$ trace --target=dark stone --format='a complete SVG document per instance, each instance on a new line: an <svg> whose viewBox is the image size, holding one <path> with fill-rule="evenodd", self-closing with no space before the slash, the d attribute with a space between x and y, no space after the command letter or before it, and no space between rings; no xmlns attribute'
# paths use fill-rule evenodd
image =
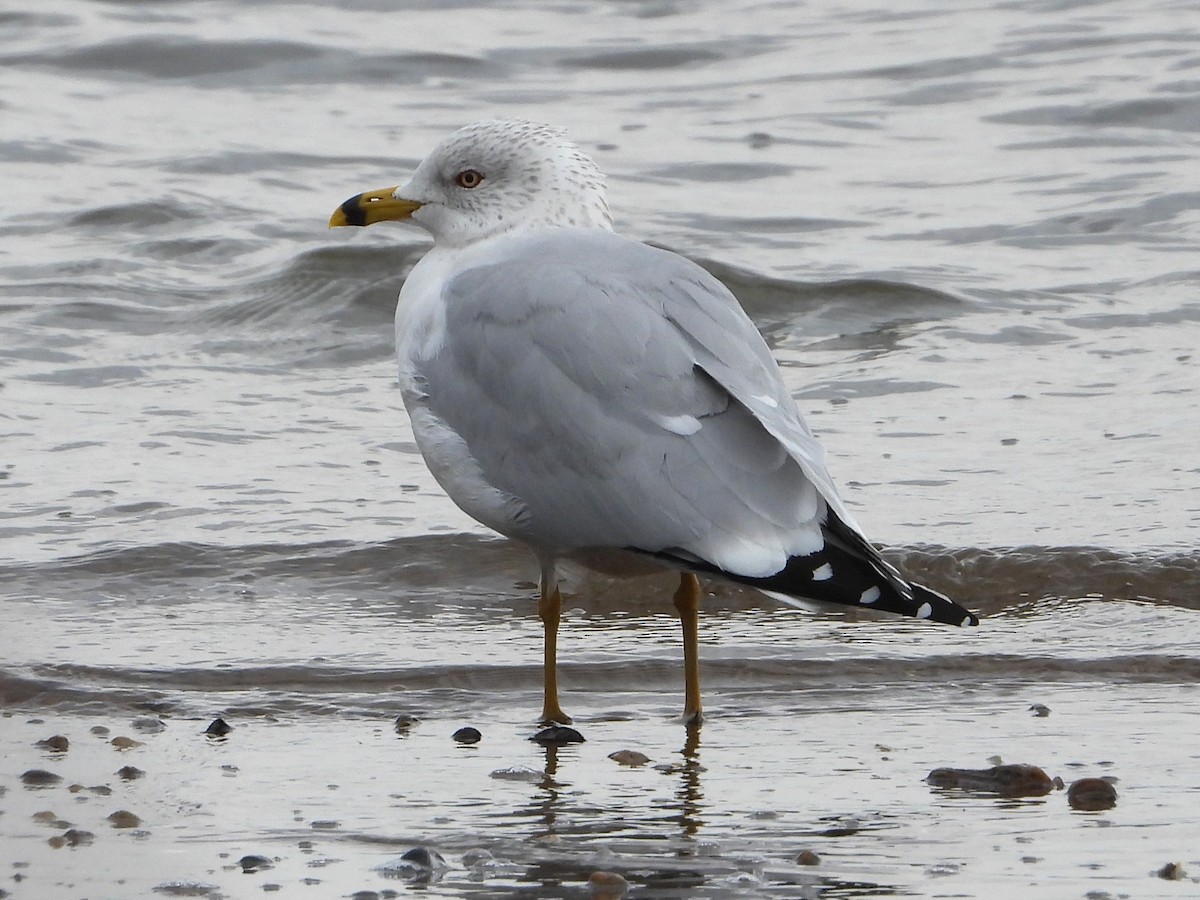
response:
<svg viewBox="0 0 1200 900"><path fill-rule="evenodd" d="M619 873L608 871L596 871L591 874L588 880L588 886L591 897L595 900L622 900L629 888L628 881Z"/></svg>
<svg viewBox="0 0 1200 900"><path fill-rule="evenodd" d="M581 733L575 729L567 726L557 725L551 725L536 734L529 739L544 745L556 745L585 742L585 740Z"/></svg>
<svg viewBox="0 0 1200 900"><path fill-rule="evenodd" d="M1116 805L1117 794L1112 784L1101 778L1090 777L1077 780L1070 785L1067 794L1068 803L1074 809L1082 811L1098 811L1110 809Z"/></svg>
<svg viewBox="0 0 1200 900"><path fill-rule="evenodd" d="M234 729L223 719L219 717L212 721L205 731L205 735L212 737L224 737Z"/></svg>
<svg viewBox="0 0 1200 900"><path fill-rule="evenodd" d="M243 873L249 874L273 867L273 861L265 856L254 854L248 854L238 860L238 864L242 869Z"/></svg>
<svg viewBox="0 0 1200 900"><path fill-rule="evenodd" d="M621 765L631 767L638 767L650 762L650 758L638 751L630 750L619 750L607 755L609 759L614 761Z"/></svg>
<svg viewBox="0 0 1200 900"><path fill-rule="evenodd" d="M480 731L470 726L458 729L452 736L455 741L464 744L473 744L479 742L482 736Z"/></svg>
<svg viewBox="0 0 1200 900"><path fill-rule="evenodd" d="M113 828L122 829L138 827L141 823L140 817L133 813L127 810L119 810L107 816L107 820Z"/></svg>
<svg viewBox="0 0 1200 900"><path fill-rule="evenodd" d="M119 777L125 780L135 780L144 776L145 772L137 767L131 765L127 765L118 770L116 773Z"/></svg>
<svg viewBox="0 0 1200 900"><path fill-rule="evenodd" d="M48 750L59 753L66 752L69 747L69 742L68 738L62 735L55 735L39 741L34 745L39 748Z"/></svg>
<svg viewBox="0 0 1200 900"><path fill-rule="evenodd" d="M66 846L72 847L89 845L94 841L95 835L89 831L71 828L67 830L62 836Z"/></svg>
<svg viewBox="0 0 1200 900"><path fill-rule="evenodd" d="M21 782L28 787L46 787L58 784L63 780L61 776L46 770L36 769L31 769L23 773L20 777Z"/></svg>
<svg viewBox="0 0 1200 900"><path fill-rule="evenodd" d="M935 769L927 776L926 781L936 787L955 789L972 792L997 794L1008 797L1043 796L1054 790L1054 782L1040 767L1024 764L997 765L989 769L974 770L970 769L942 768Z"/></svg>
<svg viewBox="0 0 1200 900"><path fill-rule="evenodd" d="M409 714L399 714L394 721L394 729L397 734L406 735L408 732L419 720L416 716Z"/></svg>
<svg viewBox="0 0 1200 900"><path fill-rule="evenodd" d="M428 848L418 846L413 848L402 854L400 858L416 866L423 868L432 869L436 863L434 855Z"/></svg>
<svg viewBox="0 0 1200 900"><path fill-rule="evenodd" d="M819 865L820 861L819 855L808 849L804 849L798 854L796 860L796 864L807 866L814 866Z"/></svg>

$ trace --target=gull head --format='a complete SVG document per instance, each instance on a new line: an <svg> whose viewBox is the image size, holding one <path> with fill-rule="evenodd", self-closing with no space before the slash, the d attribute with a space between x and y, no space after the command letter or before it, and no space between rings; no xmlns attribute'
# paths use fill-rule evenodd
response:
<svg viewBox="0 0 1200 900"><path fill-rule="evenodd" d="M611 229L611 218L605 197L604 177L592 159L567 139L559 128L522 120L489 120L466 126L443 140L419 165L408 182L400 186L358 194L341 205L330 220L331 226L372 224L379 221L410 219L430 232L439 246L462 246L503 232L530 227L590 227Z"/></svg>

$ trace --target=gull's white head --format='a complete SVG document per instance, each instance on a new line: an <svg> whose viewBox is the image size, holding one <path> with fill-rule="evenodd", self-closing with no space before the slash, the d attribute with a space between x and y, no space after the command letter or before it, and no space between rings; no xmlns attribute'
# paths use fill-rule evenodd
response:
<svg viewBox="0 0 1200 900"><path fill-rule="evenodd" d="M344 203L332 217L330 225L365 225L388 219L410 219L430 231L439 245L460 246L503 232L521 228L547 226L611 228L611 218L605 197L604 177L592 159L566 139L561 129L522 120L491 120L467 126L446 138L422 161L409 181L402 186L357 195Z"/></svg>

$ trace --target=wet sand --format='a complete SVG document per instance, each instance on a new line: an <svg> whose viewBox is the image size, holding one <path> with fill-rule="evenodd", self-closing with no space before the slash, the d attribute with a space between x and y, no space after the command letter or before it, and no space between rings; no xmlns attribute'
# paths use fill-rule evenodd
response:
<svg viewBox="0 0 1200 900"><path fill-rule="evenodd" d="M538 684L535 658L504 678L447 676L444 684L406 684L403 670L358 705L344 699L362 685L322 677L317 661L303 689L240 682L188 688L185 702L170 691L112 712L96 701L76 708L10 709L0 721L0 826L7 862L0 887L11 897L249 896L391 897L417 889L429 896L526 897L590 896L589 879L597 870L618 873L640 897L864 897L889 896L1186 897L1200 884L1196 686L1164 677L1095 677L1041 669L1036 680L1016 656L1008 677L994 664L956 670L937 654L880 670L850 658L821 677L799 663L795 678L741 655L747 622L710 615L705 682L708 719L697 734L674 719L681 696L667 617L588 616L576 608L565 625L564 703L587 741L555 748L532 743ZM937 767L985 768L999 762L1036 764L1065 785L1089 776L1115 785L1116 806L1095 813L1072 809L1065 789L1025 798L931 787L924 778ZM458 638L472 653L528 625L521 610L468 626ZM824 624L873 642L889 633L872 624L751 612L758 625L792 621L819 634ZM625 673L599 650L620 646L621 634L646 648ZM1048 612L1025 618L1023 632L1035 642L1065 631ZM448 867L432 871L400 858L417 846L442 855ZM631 767L609 757L616 751L637 751L650 761ZM22 783L32 769L59 776L48 785ZM221 738L204 733L219 714L232 728ZM477 744L453 740L464 725L480 730ZM65 752L41 743L55 735L68 738ZM1006 617L990 619L1002 642Z"/></svg>

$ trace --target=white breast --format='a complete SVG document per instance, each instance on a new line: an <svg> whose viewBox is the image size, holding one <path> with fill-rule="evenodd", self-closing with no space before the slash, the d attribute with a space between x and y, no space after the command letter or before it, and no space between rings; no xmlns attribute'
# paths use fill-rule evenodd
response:
<svg viewBox="0 0 1200 900"><path fill-rule="evenodd" d="M406 280L400 293L395 318L395 344L401 387L407 395L413 388L414 367L419 360L431 358L439 352L445 341L446 316L442 295L442 288L446 279L455 266L457 252L449 250L441 250L435 247L418 262Z"/></svg>
<svg viewBox="0 0 1200 900"><path fill-rule="evenodd" d="M521 538L521 524L528 516L525 505L520 499L489 484L464 440L429 408L425 386L418 374L423 361L433 359L446 343L446 315L442 288L449 273L462 267L464 257L469 251L434 247L413 269L401 290L395 318L396 351L402 397L411 422L416 443L431 473L453 501L471 517L502 534Z"/></svg>

